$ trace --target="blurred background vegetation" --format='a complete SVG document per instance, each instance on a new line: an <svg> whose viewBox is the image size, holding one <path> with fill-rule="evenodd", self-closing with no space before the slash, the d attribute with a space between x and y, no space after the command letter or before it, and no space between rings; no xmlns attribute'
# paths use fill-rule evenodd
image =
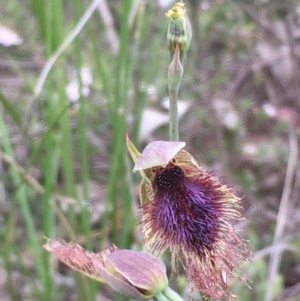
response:
<svg viewBox="0 0 300 301"><path fill-rule="evenodd" d="M112 243L122 248L143 248L137 229L138 188L139 178L132 174L132 166L125 147L125 134L129 134L141 150L151 140L168 140L167 71L169 59L166 36L168 21L164 14L172 5L172 1L115 0L75 1L10 0L0 2L0 292L0 300L87 300L123 300L108 288L85 278L56 262L43 249L44 237L59 237L76 242L91 250L100 250ZM234 187L243 200L246 220L238 226L253 252L253 259L243 266L251 282L252 290L238 283L232 283L234 291L244 301L253 300L300 301L300 204L300 178L298 145L300 118L300 6L299 0L244 0L190 0L186 2L193 29L193 40L189 51L180 93L180 136L187 144L187 148L203 166L222 177L223 181ZM173 279L173 287L186 297L186 281L183 273Z"/></svg>

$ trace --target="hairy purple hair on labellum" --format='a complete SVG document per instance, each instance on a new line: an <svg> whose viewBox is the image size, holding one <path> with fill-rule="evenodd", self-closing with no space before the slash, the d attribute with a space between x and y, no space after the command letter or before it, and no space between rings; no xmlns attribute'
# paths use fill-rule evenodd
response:
<svg viewBox="0 0 300 301"><path fill-rule="evenodd" d="M160 254L169 247L173 258L180 254L185 259L186 271L192 287L201 291L213 300L222 300L231 296L227 283L224 279L231 276L238 265L246 256L247 251L244 243L236 233L232 225L232 221L240 219L239 206L239 198L233 195L230 188L220 183L220 181L199 167L192 164L186 165L186 151L180 151L170 163L164 167L152 168L151 182L154 193L153 201L143 204L141 211L141 227L147 242L154 253Z"/></svg>
<svg viewBox="0 0 300 301"><path fill-rule="evenodd" d="M152 216L151 221L152 228L163 229L163 236L167 239L171 237L172 243L176 245L182 243L187 250L193 251L199 256L204 256L207 250L209 251L217 238L217 231L219 223L218 219L220 215L216 208L213 207L209 198L205 194L205 187L197 184L190 179L184 176L182 168L178 166L169 166L157 172L155 179L158 189L154 202L144 207L146 215ZM150 212L153 210L157 213L154 215Z"/></svg>
<svg viewBox="0 0 300 301"><path fill-rule="evenodd" d="M140 218L141 230L147 244L154 255L160 255L168 248L170 249L173 265L176 258L181 257L192 289L197 289L212 300L231 300L231 294L228 286L227 279L233 276L240 263L249 255L245 242L238 236L232 224L241 219L240 208L240 199L233 194L232 189L223 184L214 176L200 167L194 158L177 144L171 145L164 141L152 142L146 148L148 152L140 154L129 142L128 146L133 158L137 159L137 162L146 162L146 168L139 170L143 178L140 190L141 205ZM176 154L166 162L164 152L166 147L171 155L170 147L176 148ZM161 166L154 165L159 161L164 163ZM152 160L150 154L155 154L156 158Z"/></svg>

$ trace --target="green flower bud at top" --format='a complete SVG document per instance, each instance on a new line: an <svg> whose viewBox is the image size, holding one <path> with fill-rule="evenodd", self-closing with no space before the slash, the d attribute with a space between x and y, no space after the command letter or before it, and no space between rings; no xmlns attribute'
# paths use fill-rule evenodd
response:
<svg viewBox="0 0 300 301"><path fill-rule="evenodd" d="M60 260L70 267L98 281L106 283L115 290L131 298L141 300L147 300L151 299L156 295L162 292L168 285L168 280L166 274L166 268L161 260L147 253L138 251L119 249L113 246L98 253L91 252L81 247L80 245L66 242L60 239L49 239L43 247L48 251L54 254Z"/></svg>
<svg viewBox="0 0 300 301"><path fill-rule="evenodd" d="M190 45L192 36L192 30L190 22L186 12L185 5L183 2L177 2L165 15L170 19L167 36L169 45L169 49L171 54L171 59L173 58L177 43L179 45L180 53L180 58L182 65L186 55L186 51L187 51Z"/></svg>

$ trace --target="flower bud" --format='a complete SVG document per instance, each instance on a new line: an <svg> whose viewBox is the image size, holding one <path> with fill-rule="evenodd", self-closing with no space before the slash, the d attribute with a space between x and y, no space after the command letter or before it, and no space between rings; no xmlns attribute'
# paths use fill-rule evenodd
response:
<svg viewBox="0 0 300 301"><path fill-rule="evenodd" d="M188 49L190 45L192 36L192 31L190 22L186 12L185 6L183 2L177 2L165 15L170 19L167 36L168 40L169 48L171 55L171 59L173 59L174 53L177 45L179 46L180 52L180 58L182 65L184 62L185 56Z"/></svg>
<svg viewBox="0 0 300 301"><path fill-rule="evenodd" d="M162 261L157 258L146 253L132 250L116 250L106 257L106 268L103 277L107 283L116 290L130 297L142 299L149 299L162 291L168 284L168 280L166 274L166 268Z"/></svg>
<svg viewBox="0 0 300 301"><path fill-rule="evenodd" d="M90 252L84 249L79 244L68 243L60 239L49 239L44 246L45 249L53 253L63 262L70 267L92 278L101 282L105 282L117 291L132 298L142 300L146 300L150 299L167 287L168 281L166 274L166 268L161 260L147 253L131 250L124 250L118 249L114 246L99 253Z"/></svg>

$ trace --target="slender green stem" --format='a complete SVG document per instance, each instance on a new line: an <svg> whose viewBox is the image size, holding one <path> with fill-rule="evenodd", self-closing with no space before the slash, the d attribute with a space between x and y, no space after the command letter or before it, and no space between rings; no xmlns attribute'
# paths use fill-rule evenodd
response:
<svg viewBox="0 0 300 301"><path fill-rule="evenodd" d="M153 298L156 299L158 301L170 301L166 296L161 293L160 293Z"/></svg>
<svg viewBox="0 0 300 301"><path fill-rule="evenodd" d="M179 141L178 116L177 104L178 98L178 93L183 73L183 67L180 60L180 51L179 46L177 43L175 50L172 61L169 66L168 74L169 88L169 139L172 141Z"/></svg>
<svg viewBox="0 0 300 301"><path fill-rule="evenodd" d="M169 90L169 139L172 141L178 141L179 139L178 117L177 98L178 100L178 91L171 89L173 90Z"/></svg>
<svg viewBox="0 0 300 301"><path fill-rule="evenodd" d="M168 287L163 290L164 295L170 300L175 301L183 301L183 298L176 292L169 287Z"/></svg>

